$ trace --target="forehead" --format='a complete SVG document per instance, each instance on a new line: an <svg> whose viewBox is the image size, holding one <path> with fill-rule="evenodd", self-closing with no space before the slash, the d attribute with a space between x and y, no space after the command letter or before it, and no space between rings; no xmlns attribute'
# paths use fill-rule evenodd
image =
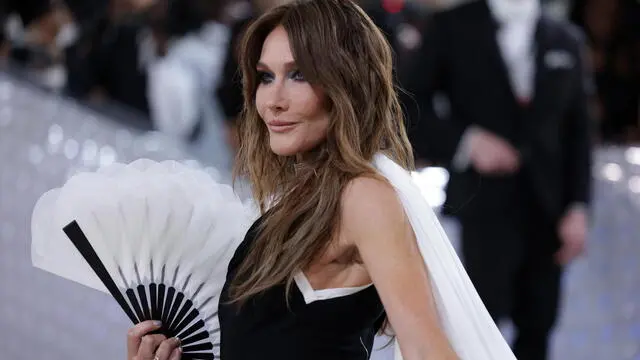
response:
<svg viewBox="0 0 640 360"><path fill-rule="evenodd" d="M260 60L260 62L270 66L275 66L293 62L294 61L290 46L288 34L283 26L278 26L267 36L263 44Z"/></svg>

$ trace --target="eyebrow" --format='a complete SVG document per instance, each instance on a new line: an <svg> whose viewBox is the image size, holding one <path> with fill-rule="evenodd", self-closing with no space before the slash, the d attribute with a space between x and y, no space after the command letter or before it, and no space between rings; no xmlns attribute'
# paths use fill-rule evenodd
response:
<svg viewBox="0 0 640 360"><path fill-rule="evenodd" d="M296 67L297 66L295 61L291 61L284 63L284 67L287 69L291 69ZM270 69L268 65L264 64L264 63L259 61L256 65L256 68L259 68Z"/></svg>

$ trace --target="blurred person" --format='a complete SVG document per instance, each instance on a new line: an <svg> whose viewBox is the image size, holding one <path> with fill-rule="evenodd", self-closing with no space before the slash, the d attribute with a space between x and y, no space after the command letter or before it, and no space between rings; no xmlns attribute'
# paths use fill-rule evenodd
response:
<svg viewBox="0 0 640 360"><path fill-rule="evenodd" d="M5 0L0 3L0 55L10 57L23 64L27 64L36 58L46 56L54 56L56 37L66 21L66 14L49 0L27 0L23 1L11 0ZM15 15L19 21L18 28L10 29L20 33L7 33L8 21Z"/></svg>
<svg viewBox="0 0 640 360"><path fill-rule="evenodd" d="M229 39L229 30L227 26L219 22L221 12L225 5L223 1L212 2L207 0L186 0L172 3L166 9L164 30L157 31L156 38L161 38L161 56L149 67L148 86L148 97L151 104L151 116L156 128L162 132L184 140L193 140L197 138L202 126L203 117L210 116L203 113L212 113L205 108L211 105L210 98L220 77Z"/></svg>
<svg viewBox="0 0 640 360"><path fill-rule="evenodd" d="M40 86L56 91L62 89L66 79L64 65L64 49L76 40L77 34L73 25L72 17L64 3L60 1L48 1L32 0L20 2L11 0L0 3L0 57L0 61L8 62L18 66L19 71L26 75Z"/></svg>
<svg viewBox="0 0 640 360"><path fill-rule="evenodd" d="M542 13L537 0L478 0L434 14L424 34L424 42L417 65L403 82L410 96L403 100L411 119L410 134L417 156L445 165L451 173L443 213L456 217L461 226L461 253L467 270L482 299L496 322L510 317L515 327L514 353L519 360L547 360L549 337L558 317L563 268L584 252L587 229L587 210L590 202L592 125L588 108L588 98L593 90L584 56L584 40L581 33L567 23L551 19ZM448 98L448 107L434 107L434 98Z"/></svg>
<svg viewBox="0 0 640 360"><path fill-rule="evenodd" d="M95 103L114 102L126 108L129 112L139 114L146 119L149 115L149 106L147 98L147 72L149 64L159 56L159 47L152 34L152 25L148 16L157 2L132 0L91 0L96 6L92 11L84 9L91 15L92 22L81 22L87 26L81 28L81 36L73 45L67 48L65 56L66 66L69 70L66 91L70 96Z"/></svg>
<svg viewBox="0 0 640 360"><path fill-rule="evenodd" d="M597 93L598 118L602 140L607 143L612 142L616 143L631 141L640 142L640 2L633 0L578 0L571 3L570 19L584 30L588 40L590 57L594 68Z"/></svg>
<svg viewBox="0 0 640 360"><path fill-rule="evenodd" d="M231 171L231 154L226 143L224 122L217 103L212 100L221 77L231 31L228 26L220 22L222 12L226 5L226 1L194 0L184 0L171 3L167 9L167 32L161 35L163 39L162 55L149 66L147 94L150 105L150 115L155 129L178 140L189 143L193 151L226 173Z"/></svg>
<svg viewBox="0 0 640 360"><path fill-rule="evenodd" d="M431 0L361 0L360 2L362 7L386 36L394 52L395 70L399 79L405 76L402 72L409 71L415 66L416 52L422 45L422 32L427 23L430 14L433 10L433 5Z"/></svg>

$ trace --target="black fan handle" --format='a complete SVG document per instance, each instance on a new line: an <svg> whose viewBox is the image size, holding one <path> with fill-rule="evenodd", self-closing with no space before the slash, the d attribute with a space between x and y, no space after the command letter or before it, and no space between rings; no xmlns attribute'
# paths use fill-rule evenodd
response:
<svg viewBox="0 0 640 360"><path fill-rule="evenodd" d="M103 263L91 245L89 241L77 222L74 220L62 229L102 282L113 297L118 303L133 323L137 324L139 321L111 276L109 274Z"/></svg>

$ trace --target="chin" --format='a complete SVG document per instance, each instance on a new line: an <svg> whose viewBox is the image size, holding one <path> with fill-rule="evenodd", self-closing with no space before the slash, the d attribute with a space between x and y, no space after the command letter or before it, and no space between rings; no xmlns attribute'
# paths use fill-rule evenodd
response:
<svg viewBox="0 0 640 360"><path fill-rule="evenodd" d="M296 155L301 152L300 148L294 144L289 144L271 140L270 147L273 153L280 156L292 156Z"/></svg>
<svg viewBox="0 0 640 360"><path fill-rule="evenodd" d="M284 149L276 147L271 147L272 152L279 156L287 157L292 156L294 156L298 154L298 152L294 150Z"/></svg>
<svg viewBox="0 0 640 360"><path fill-rule="evenodd" d="M322 138L317 139L311 139L299 136L290 136L293 134L271 134L269 141L272 152L280 156L293 156L310 151L316 147L322 142Z"/></svg>

